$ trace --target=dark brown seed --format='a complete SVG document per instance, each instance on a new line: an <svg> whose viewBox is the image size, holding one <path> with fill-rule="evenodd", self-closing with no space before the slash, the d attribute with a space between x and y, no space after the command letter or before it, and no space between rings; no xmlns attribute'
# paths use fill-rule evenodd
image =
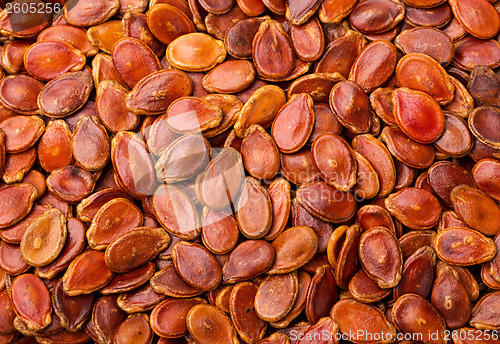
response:
<svg viewBox="0 0 500 344"><path fill-rule="evenodd" d="M92 321L92 325L99 341L105 343L113 343L115 334L119 326L126 318L126 313L119 308L117 304L117 295L104 295L99 298L94 305L91 321Z"/></svg>
<svg viewBox="0 0 500 344"><path fill-rule="evenodd" d="M500 148L500 136L498 133L498 118L500 115L500 111L498 108L490 106L482 106L476 108L470 113L468 123L472 134L481 142L491 147L496 149Z"/></svg>
<svg viewBox="0 0 500 344"><path fill-rule="evenodd" d="M500 93L499 89L500 85L500 76L495 73L490 67L482 65L473 67L468 87L470 92L470 93L474 99L476 105L479 106L489 105L498 107L500 104Z"/></svg>

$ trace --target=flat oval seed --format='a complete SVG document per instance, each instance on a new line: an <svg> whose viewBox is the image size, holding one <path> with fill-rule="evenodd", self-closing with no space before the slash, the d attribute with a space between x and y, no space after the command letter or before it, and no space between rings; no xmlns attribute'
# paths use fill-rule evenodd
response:
<svg viewBox="0 0 500 344"><path fill-rule="evenodd" d="M113 279L114 273L110 270L108 268L105 262L104 253L101 251L87 250L72 261L65 273L62 279L65 294L69 296L73 296L85 294L89 294L104 287Z"/></svg>
<svg viewBox="0 0 500 344"><path fill-rule="evenodd" d="M147 284L135 290L121 294L117 299L117 303L120 308L128 313L143 312L151 310L156 305L165 299L166 295L156 293L150 285Z"/></svg>
<svg viewBox="0 0 500 344"><path fill-rule="evenodd" d="M9 291L5 290L0 293L0 306L4 313L2 318L0 321L0 333L5 334L11 333L16 331L14 324L14 319L16 318L16 314L8 292Z"/></svg>
<svg viewBox="0 0 500 344"><path fill-rule="evenodd" d="M352 67L349 75L349 79L355 82L367 92L371 91L387 82L393 74L396 67L397 59L397 52L395 47L389 41L381 40L377 40L377 41L370 43L357 58Z"/></svg>
<svg viewBox="0 0 500 344"><path fill-rule="evenodd" d="M52 171L47 180L47 188L60 199L66 202L72 203L76 203L82 200L91 194L95 185L95 181L90 173L76 166L70 165Z"/></svg>
<svg viewBox="0 0 500 344"><path fill-rule="evenodd" d="M436 259L436 255L433 249L429 246L423 246L416 251L410 256L406 260L403 267L402 278L400 282L393 290L394 299L399 299L401 295L408 294L418 294L425 298L426 298L431 290L434 278ZM416 271L420 272L417 275Z"/></svg>
<svg viewBox="0 0 500 344"><path fill-rule="evenodd" d="M102 169L108 162L110 158L110 143L106 130L95 116L86 116L78 121L73 133L71 141L73 152L73 154L78 165L88 171L97 171ZM92 140L88 140L89 136L93 138Z"/></svg>
<svg viewBox="0 0 500 344"><path fill-rule="evenodd" d="M113 242L106 248L105 255L106 264L111 271L118 273L124 273L129 272L144 265L158 255L162 251L167 248L171 240L168 234L161 228L139 228L123 235Z"/></svg>
<svg viewBox="0 0 500 344"><path fill-rule="evenodd" d="M92 312L92 308L95 299L94 294L81 295L75 296L68 296L64 291L62 282L58 282L55 286L52 292L52 303L54 311L64 328L73 332L81 329L90 317Z"/></svg>
<svg viewBox="0 0 500 344"><path fill-rule="evenodd" d="M87 36L91 44L96 47L108 54L110 54L114 45L119 39L123 38L122 23L120 20L111 20L106 22L92 27L87 30Z"/></svg>
<svg viewBox="0 0 500 344"><path fill-rule="evenodd" d="M20 319L25 323L29 330L35 331L40 330L48 326L51 322L51 314L52 308L50 294L47 288L41 279L31 274L24 274L13 279L10 289L10 294L13 306Z"/></svg>
<svg viewBox="0 0 500 344"><path fill-rule="evenodd" d="M342 126L333 113L331 109L328 104L321 103L317 103L313 105L314 115L314 126L307 143L312 144L315 139L320 136L324 134L333 134L338 135L342 128Z"/></svg>
<svg viewBox="0 0 500 344"><path fill-rule="evenodd" d="M468 36L456 43L455 48L454 64L461 69L468 71L479 65L484 65L493 68L497 68L500 64L500 42L493 40L483 40Z"/></svg>
<svg viewBox="0 0 500 344"><path fill-rule="evenodd" d="M341 333L345 335L348 339L363 342L369 342L371 335L378 334L385 339L378 342L384 344L393 342L396 335L396 330L379 309L371 305L361 303L352 299L344 299L337 302L331 311L331 317L338 325ZM355 335L355 333L361 334L361 336Z"/></svg>
<svg viewBox="0 0 500 344"><path fill-rule="evenodd" d="M286 274L270 276L266 277L262 283L261 283L255 296L255 311L260 318L266 321L278 321L284 318L292 308L297 296L298 288L298 281L296 272Z"/></svg>
<svg viewBox="0 0 500 344"><path fill-rule="evenodd" d="M185 240L192 240L198 237L201 231L200 226L200 220L192 200L182 189L176 186L163 184L158 187L152 197L152 208L159 222L168 232Z"/></svg>
<svg viewBox="0 0 500 344"><path fill-rule="evenodd" d="M286 94L280 87L273 85L266 85L257 89L245 103L234 126L235 133L239 137L244 137L247 130L252 124L259 124L266 130L272 123L278 112L286 102Z"/></svg>
<svg viewBox="0 0 500 344"><path fill-rule="evenodd" d="M269 274L283 274L291 272L300 268L309 262L317 251L318 245L318 238L315 232L310 227L302 226L296 226L283 231L272 243L272 247L276 253L276 257L274 263L269 271L266 272Z"/></svg>
<svg viewBox="0 0 500 344"><path fill-rule="evenodd" d="M361 87L352 81L341 81L334 86L331 91L329 100L330 106L340 123L352 132L356 134L366 133L370 130L371 124L371 113L370 104L367 96Z"/></svg>
<svg viewBox="0 0 500 344"><path fill-rule="evenodd" d="M271 180L278 172L280 168L280 155L274 139L259 125L254 124L247 129L245 136L242 141L240 151L244 167L251 176L257 179L262 179Z"/></svg>
<svg viewBox="0 0 500 344"><path fill-rule="evenodd" d="M307 94L293 94L288 101L281 109L276 116L273 122L271 132L280 151L284 153L294 153L301 149L307 142L312 132L315 120L315 113L313 109L313 99Z"/></svg>
<svg viewBox="0 0 500 344"><path fill-rule="evenodd" d="M251 85L255 79L255 70L253 65L250 61L242 60L231 60L222 63L214 68L202 78L202 85L208 92L219 93L234 93L242 91Z"/></svg>
<svg viewBox="0 0 500 344"><path fill-rule="evenodd" d="M392 101L394 105L394 116L397 123L401 130L407 135L414 140L421 143L431 143L437 140L443 132L445 127L445 122L442 110L437 102L430 96L423 92L413 90L403 87L393 91L392 97Z"/></svg>
<svg viewBox="0 0 500 344"><path fill-rule="evenodd" d="M224 43L228 53L232 56L240 59L251 58L252 54L252 44L254 37L258 30L260 25L265 19L263 18L247 18L239 21L233 24L227 31L224 38Z"/></svg>
<svg viewBox="0 0 500 344"><path fill-rule="evenodd" d="M475 137L476 138L483 143L493 148L498 149L500 148L500 136L497 130L499 129L498 120L500 116L500 111L498 108L491 106L482 106L476 108L470 113L468 122L470 130Z"/></svg>
<svg viewBox="0 0 500 344"><path fill-rule="evenodd" d="M62 120L53 120L48 123L44 133L41 137L37 147L37 152L38 160L41 166L45 171L50 172L55 169L69 165L70 165L73 160L73 154L71 144L71 132L67 123Z"/></svg>
<svg viewBox="0 0 500 344"><path fill-rule="evenodd" d="M172 260L176 269L185 282L198 289L199 290L207 291L215 289L219 284L222 278L221 269L219 265L211 253L201 245L187 242L179 242L172 248Z"/></svg>
<svg viewBox="0 0 500 344"><path fill-rule="evenodd" d="M264 240L247 240L236 246L234 250L231 252L227 261L224 265L222 270L223 276L223 281L226 283L235 283L247 280L262 274L269 270L273 264L275 259L275 252L272 246Z"/></svg>
<svg viewBox="0 0 500 344"><path fill-rule="evenodd" d="M111 160L119 181L126 191L135 197L144 198L152 194L156 185L156 179L153 161L142 140L135 133L129 132L120 132L112 139L111 146Z"/></svg>
<svg viewBox="0 0 500 344"><path fill-rule="evenodd" d="M379 287L385 289L395 287L401 279L403 262L401 250L395 236L387 229L383 227L375 227L362 234L359 243L359 254L360 262L367 274L377 283Z"/></svg>
<svg viewBox="0 0 500 344"><path fill-rule="evenodd" d="M432 190L436 196L449 206L453 206L451 198L451 192L456 186L464 184L474 188L475 185L473 179L467 171L458 165L447 161L442 161L434 164L428 171L428 175L427 180Z"/></svg>
<svg viewBox="0 0 500 344"><path fill-rule="evenodd" d="M300 26L292 25L290 29L290 34L297 56L304 61L314 61L319 59L323 54L325 47L325 40L322 28L318 19L312 18L307 22Z"/></svg>
<svg viewBox="0 0 500 344"><path fill-rule="evenodd" d="M238 333L243 340L248 343L254 343L263 338L268 324L258 316L254 305L255 298L259 288L253 282L244 282L235 285L230 294L229 305L229 309L232 321Z"/></svg>
<svg viewBox="0 0 500 344"><path fill-rule="evenodd" d="M113 62L117 71L125 83L131 88L132 88L142 79L152 73L159 71L161 67L159 60L147 44L136 38L127 37L119 40L113 45L112 56Z"/></svg>
<svg viewBox="0 0 500 344"><path fill-rule="evenodd" d="M311 151L309 148L305 148L293 154L281 154L281 172L286 179L293 183L297 185L301 185L315 180L319 178L319 172L315 166Z"/></svg>
<svg viewBox="0 0 500 344"><path fill-rule="evenodd" d="M310 1L298 2L291 2L286 4L286 14L285 12L286 17L292 24L297 25L301 25L308 21L311 16L316 12L322 2L318 0L308 0Z"/></svg>
<svg viewBox="0 0 500 344"><path fill-rule="evenodd" d="M356 203L353 195L349 192L345 192L338 190L322 181L316 181L301 186L297 191L296 195L298 202L312 214L325 221L336 223L344 222L351 218L355 215L356 207Z"/></svg>
<svg viewBox="0 0 500 344"><path fill-rule="evenodd" d="M467 290L460 280L459 274L449 267L445 267L438 272L433 287L431 298L431 303L443 317L448 328L456 329L466 325L471 314L472 304Z"/></svg>
<svg viewBox="0 0 500 344"><path fill-rule="evenodd" d="M33 220L26 229L21 240L20 247L21 252L25 261L32 266L41 267L52 263L58 256L61 252L65 244L67 235L66 220L63 214L56 208L47 211L42 215Z"/></svg>
<svg viewBox="0 0 500 344"><path fill-rule="evenodd" d="M159 271L158 270L149 282L155 293L159 293L176 298L185 298L197 296L203 292L195 288L185 282L176 271L172 262L167 262L167 265ZM156 299L156 304L162 300L156 296L151 299ZM149 294L152 292L148 289L144 289L143 292ZM140 303L140 295L137 295L137 302Z"/></svg>
<svg viewBox="0 0 500 344"><path fill-rule="evenodd" d="M465 120L459 116L451 113L444 113L445 123L445 128L442 135L433 143L434 147L446 154L453 157L460 157L471 151L474 142L474 138L469 131ZM455 94L457 94L457 90L456 88Z"/></svg>
<svg viewBox="0 0 500 344"><path fill-rule="evenodd" d="M80 70L84 67L86 60L85 55L79 50L67 43L60 41L49 41L45 42L39 42L34 44L29 48L27 50L24 57L25 66L28 73L35 78L44 81L48 81L67 72L72 72Z"/></svg>
<svg viewBox="0 0 500 344"><path fill-rule="evenodd" d="M463 27L472 35L481 39L486 39L493 38L500 31L500 16L493 6L487 0L479 0L475 1L469 0L463 1L451 0L450 5L453 13Z"/></svg>
<svg viewBox="0 0 500 344"><path fill-rule="evenodd" d="M394 157L406 165L413 168L421 169L429 167L434 162L435 154L434 148L430 145L422 144L412 140L397 127L385 127L382 131L380 137Z"/></svg>
<svg viewBox="0 0 500 344"><path fill-rule="evenodd" d="M187 71L198 72L210 70L218 64L224 61L226 54L223 42L215 39L208 35L203 33L198 32L196 33L190 33L179 37L174 40L167 46L166 57L171 65L181 70Z"/></svg>
<svg viewBox="0 0 500 344"><path fill-rule="evenodd" d="M116 14L120 6L119 0L106 0L92 6L93 2L90 0L85 0L81 1L77 0L68 0L64 6L64 19L72 25L85 27L90 26L97 25L106 21Z"/></svg>
<svg viewBox="0 0 500 344"><path fill-rule="evenodd" d="M231 204L235 202L244 182L244 169L240 153L232 148L223 148L219 153L209 164L203 173L197 178L196 185L196 194L199 201L209 208L220 209L229 209ZM231 174L226 172L231 170Z"/></svg>
<svg viewBox="0 0 500 344"><path fill-rule="evenodd" d="M348 16L358 1L354 0L344 0L340 1L330 0L326 0L322 2L318 12L319 16L322 23L337 23L341 22L344 18Z"/></svg>
<svg viewBox="0 0 500 344"><path fill-rule="evenodd" d="M364 303L371 303L379 301L386 297L390 294L390 289L385 290L381 288L366 274L364 270L359 270L351 279L349 283L349 291L352 295L355 300Z"/></svg>
<svg viewBox="0 0 500 344"><path fill-rule="evenodd" d="M130 232L141 225L143 221L143 215L137 207L129 199L121 198L114 198L101 206L93 218L90 226L86 234L89 245L93 248L99 250L103 250L111 243L125 234Z"/></svg>
<svg viewBox="0 0 500 344"><path fill-rule="evenodd" d="M482 106L484 105L499 106L499 92L500 78L489 66L475 66L472 70L468 87L471 93L463 92L466 94L473 97L473 102L469 98L468 108L469 112L473 107L475 102L476 106Z"/></svg>
<svg viewBox="0 0 500 344"><path fill-rule="evenodd" d="M114 340L118 344L128 344L133 343L142 344L146 344L151 342L153 338L153 332L151 329L148 316L143 314L135 314L130 316L120 325L116 331Z"/></svg>
<svg viewBox="0 0 500 344"><path fill-rule="evenodd" d="M451 190L450 198L456 213L468 226L488 236L494 236L500 232L500 209L490 197L481 191L464 183L455 187Z"/></svg>
<svg viewBox="0 0 500 344"><path fill-rule="evenodd" d="M196 28L190 18L183 12L179 9L169 4L157 4L159 5L152 6L147 13L147 25L151 32L159 41L168 46L174 39L185 34L191 33L196 31Z"/></svg>
<svg viewBox="0 0 500 344"><path fill-rule="evenodd" d="M39 277L47 279L53 278L60 272L65 270L66 268L77 255L81 253L86 243L85 236L86 227L77 219L69 217L66 221L67 234L66 241L62 250L56 259L50 264L40 268L36 268L35 272Z"/></svg>
<svg viewBox="0 0 500 344"><path fill-rule="evenodd" d="M290 38L283 28L281 24L273 20L269 19L260 24L259 29L254 38L252 48L252 55L255 67L258 74L268 78L280 78L284 77L290 73L294 67L295 59L292 42Z"/></svg>
<svg viewBox="0 0 500 344"><path fill-rule="evenodd" d="M333 86L344 79L341 74L334 72L336 73L316 73L304 75L298 78L289 85L288 92L288 96L290 97L295 94L306 93L311 96L315 103L328 103L329 95Z"/></svg>
<svg viewBox="0 0 500 344"><path fill-rule="evenodd" d="M499 301L500 291L495 291L486 295L478 301L475 308L469 321L471 325L478 329L491 330L498 328L500 323L499 319L498 308L497 306Z"/></svg>
<svg viewBox="0 0 500 344"><path fill-rule="evenodd" d="M343 138L336 135L327 134L319 137L314 141L311 149L315 165L318 169L323 180L337 189L343 191L347 191L353 187L356 183L357 163L355 153Z"/></svg>
<svg viewBox="0 0 500 344"><path fill-rule="evenodd" d="M364 134L354 137L352 144L352 148L358 153L365 157L373 167L377 174L379 179L380 186L377 197L385 197L393 190L396 182L396 171L393 159L386 146L370 134Z"/></svg>
<svg viewBox="0 0 500 344"><path fill-rule="evenodd" d="M233 325L229 317L216 307L209 305L195 305L189 312L186 318L187 328L192 337L200 344L211 344L220 343L237 344L239 341Z"/></svg>
<svg viewBox="0 0 500 344"><path fill-rule="evenodd" d="M45 125L42 119L37 116L26 116L18 115L6 119L0 123L0 129L4 135L5 149L7 153L16 153L25 151L33 146L43 133L45 129Z"/></svg>
<svg viewBox="0 0 500 344"><path fill-rule="evenodd" d="M317 268L308 288L305 303L305 313L308 320L312 323L316 323L321 317L328 316L333 306L338 300L337 286L333 274L333 270L326 265L324 265Z"/></svg>
<svg viewBox="0 0 500 344"><path fill-rule="evenodd" d="M245 183L236 205L236 218L239 228L243 235L250 239L258 239L266 235L270 228L273 216L271 200L265 188L261 185L259 181L251 177L246 177Z"/></svg>
<svg viewBox="0 0 500 344"><path fill-rule="evenodd" d="M438 223L442 210L438 200L429 192L425 190L411 187L409 187L395 193L389 195L385 201L385 207L390 213L405 225L413 229L430 229Z"/></svg>
<svg viewBox="0 0 500 344"><path fill-rule="evenodd" d="M239 237L239 229L233 216L225 212L215 210L208 208L204 208L201 223L202 221L202 229L201 238L205 247L215 254L222 254L227 253L233 249L237 245Z"/></svg>
<svg viewBox="0 0 500 344"><path fill-rule="evenodd" d="M167 122L171 130L177 133L183 134L200 132L217 127L222 121L223 114L221 109L212 105L202 98L190 97L182 97L172 102L167 110Z"/></svg>
<svg viewBox="0 0 500 344"><path fill-rule="evenodd" d="M29 115L37 114L39 110L38 108L37 99L44 86L41 82L27 75L10 75L3 78L0 82L0 98L4 106L18 113Z"/></svg>
<svg viewBox="0 0 500 344"><path fill-rule="evenodd" d="M491 260L495 255L497 250L493 241L482 234L474 230L462 227L452 227L438 233L434 241L433 246L440 259L450 264L462 266L476 265Z"/></svg>
<svg viewBox="0 0 500 344"><path fill-rule="evenodd" d="M59 25L55 26L51 26L44 30L38 35L37 40L38 42L45 41L52 41L57 40L65 42L70 44L82 52L86 57L94 56L98 52L98 48L91 46L89 41L85 30L81 28L76 27L69 25Z"/></svg>
<svg viewBox="0 0 500 344"><path fill-rule="evenodd" d="M441 344L447 343L444 338L445 336L446 325L442 317L427 300L418 295L412 294L406 294L398 299L394 305L393 310L393 317L396 327L401 331L407 333L413 333L418 334L421 339L426 343Z"/></svg>
<svg viewBox="0 0 500 344"><path fill-rule="evenodd" d="M180 337L188 333L186 322L187 315L192 308L197 305L207 303L200 298L184 299L177 299L171 298L156 305L151 313L150 323L151 327L155 334L164 338L175 338Z"/></svg>
<svg viewBox="0 0 500 344"><path fill-rule="evenodd" d="M140 80L126 97L126 105L129 110L137 114L144 115L149 115L158 114L166 111L171 103L175 100L179 98L191 95L193 91L193 83L187 74L181 71L172 69L168 69L152 73Z"/></svg>
<svg viewBox="0 0 500 344"><path fill-rule="evenodd" d="M444 105L449 103L453 100L455 87L451 82L447 73L441 65L434 59L424 54L418 53L410 53L401 58L398 63L396 69L396 76L398 83L401 87L406 87L418 91L424 92L431 96L440 104Z"/></svg>
<svg viewBox="0 0 500 344"><path fill-rule="evenodd" d="M28 215L32 207L37 194L36 188L30 184L18 184L6 187L0 190L0 228L3 229L13 225L19 222Z"/></svg>
<svg viewBox="0 0 500 344"><path fill-rule="evenodd" d="M45 86L38 96L38 105L43 114L49 117L56 118L60 118L65 117L75 112L84 106L93 88L92 75L86 71L76 71L78 72L66 73L50 81Z"/></svg>
<svg viewBox="0 0 500 344"><path fill-rule="evenodd" d="M500 201L500 185L498 179L499 174L500 176L500 162L494 159L482 159L476 163L472 171L472 175L479 189L486 193L488 196L497 201Z"/></svg>
<svg viewBox="0 0 500 344"><path fill-rule="evenodd" d="M364 0L366 1L359 2L350 14L349 21L352 26L359 31L368 34L383 33L395 27L404 17L404 6L401 2L394 0Z"/></svg>
<svg viewBox="0 0 500 344"><path fill-rule="evenodd" d="M354 185L353 190L356 196L363 199L369 199L375 197L379 193L380 187L380 182L379 177L377 172L370 162L362 155L355 151L355 153L357 168L356 181L356 185Z"/></svg>
<svg viewBox="0 0 500 344"><path fill-rule="evenodd" d="M136 289L142 285L148 282L153 275L156 267L154 263L150 262L142 266L127 273L120 274L116 275L110 283L104 288L99 291L104 295L126 292Z"/></svg>
<svg viewBox="0 0 500 344"><path fill-rule="evenodd" d="M454 47L452 39L440 30L433 28L416 27L402 32L396 38L394 42L397 48L406 54L415 53L420 53L425 54L435 59L439 63L443 65L449 64L453 58L454 54Z"/></svg>
<svg viewBox="0 0 500 344"><path fill-rule="evenodd" d="M200 135L184 135L173 142L163 151L155 165L158 178L166 183L174 182L190 178L195 176L205 168L209 161L210 157L209 153L210 147L209 143Z"/></svg>

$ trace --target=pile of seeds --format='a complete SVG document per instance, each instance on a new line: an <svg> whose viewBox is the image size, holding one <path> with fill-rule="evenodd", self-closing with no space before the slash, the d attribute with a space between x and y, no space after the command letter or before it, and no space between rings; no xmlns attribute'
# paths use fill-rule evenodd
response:
<svg viewBox="0 0 500 344"><path fill-rule="evenodd" d="M235 344L324 344L351 343L500 344L500 246L500 1L474 0L86 0L17 0L7 3L0 15L1 53L0 118L0 343Z"/></svg>

